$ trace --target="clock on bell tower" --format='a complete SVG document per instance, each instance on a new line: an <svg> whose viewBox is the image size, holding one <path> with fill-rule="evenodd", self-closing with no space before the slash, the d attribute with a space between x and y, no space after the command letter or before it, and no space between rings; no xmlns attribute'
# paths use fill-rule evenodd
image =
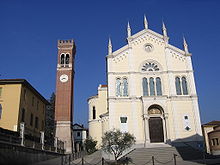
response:
<svg viewBox="0 0 220 165"><path fill-rule="evenodd" d="M72 153L73 151L73 143L71 127L73 119L73 96L74 74L74 61L76 49L75 48L75 44L73 40L58 40L58 61L57 68L56 89L56 96L55 109L56 131L56 137L61 140L64 141L64 147L66 151L66 153Z"/></svg>

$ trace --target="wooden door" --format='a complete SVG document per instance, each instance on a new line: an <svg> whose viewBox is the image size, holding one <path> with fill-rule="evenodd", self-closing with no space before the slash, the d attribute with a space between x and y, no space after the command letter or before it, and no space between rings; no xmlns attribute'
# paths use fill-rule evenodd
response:
<svg viewBox="0 0 220 165"><path fill-rule="evenodd" d="M150 141L151 143L164 142L164 137L163 126L163 122L161 118L159 117L150 117L149 121L149 125Z"/></svg>

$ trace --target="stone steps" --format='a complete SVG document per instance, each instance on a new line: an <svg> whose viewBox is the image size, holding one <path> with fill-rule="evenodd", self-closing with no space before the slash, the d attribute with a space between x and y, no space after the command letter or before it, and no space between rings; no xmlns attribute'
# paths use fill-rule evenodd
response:
<svg viewBox="0 0 220 165"><path fill-rule="evenodd" d="M190 147L157 147L155 148L138 148L129 153L122 158L122 160L126 158L124 157L128 157L130 164L134 164L139 165L146 164L147 162L151 162L152 165L152 156L154 156L155 165L157 164L161 164L166 163L167 165L170 164L174 165L174 154L178 156L176 156L176 160L178 163L178 165L180 164L184 164L187 160L187 164L191 163L192 164L199 164L188 160L196 160L204 158L202 152L199 151Z"/></svg>

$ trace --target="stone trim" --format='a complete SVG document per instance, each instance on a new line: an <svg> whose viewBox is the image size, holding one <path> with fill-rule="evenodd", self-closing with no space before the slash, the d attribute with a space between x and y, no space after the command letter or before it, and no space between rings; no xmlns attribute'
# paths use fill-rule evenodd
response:
<svg viewBox="0 0 220 165"><path fill-rule="evenodd" d="M131 74L135 74L146 75L152 75L159 74L157 75L162 74L172 73L175 74L181 74L192 73L195 71L191 70L187 70L183 71L158 71L152 72L154 71L150 72L109 72L106 74L110 75L114 75L129 74L127 75Z"/></svg>

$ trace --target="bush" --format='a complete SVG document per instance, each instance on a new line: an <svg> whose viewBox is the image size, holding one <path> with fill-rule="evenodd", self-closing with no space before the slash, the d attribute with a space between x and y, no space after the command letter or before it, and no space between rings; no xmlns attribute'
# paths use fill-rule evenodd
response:
<svg viewBox="0 0 220 165"><path fill-rule="evenodd" d="M96 147L97 143L97 141L96 141L90 137L89 137L85 140L85 141L84 145L85 143L85 148L88 154L91 154L95 152L96 151L97 151Z"/></svg>

